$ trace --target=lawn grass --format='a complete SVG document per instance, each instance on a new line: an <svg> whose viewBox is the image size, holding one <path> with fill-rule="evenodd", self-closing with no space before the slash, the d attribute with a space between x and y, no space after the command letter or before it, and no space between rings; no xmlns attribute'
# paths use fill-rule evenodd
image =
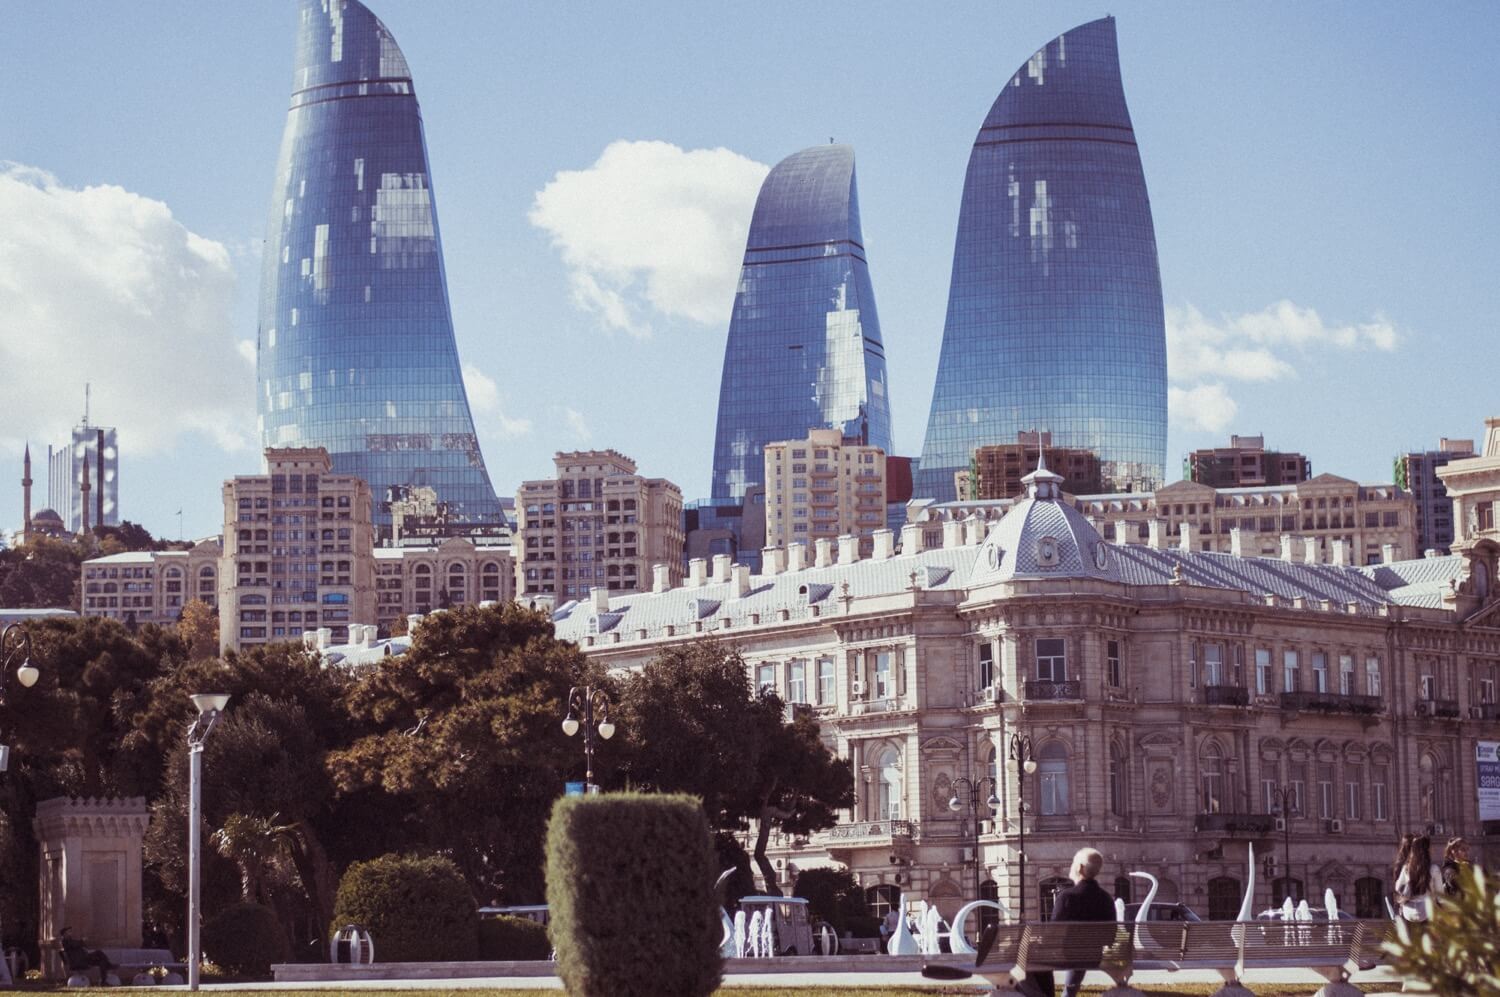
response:
<svg viewBox="0 0 1500 997"><path fill-rule="evenodd" d="M957 983L944 987L869 986L861 987L834 987L820 986L789 988L749 986L724 987L717 992L717 997L940 997L944 995L972 995L982 992L978 985L966 986ZM477 988L443 989L363 989L346 991L359 997L535 997L539 994L556 994L562 991L543 989ZM1148 988L1142 991L1150 997L1207 997L1218 989L1218 985L1200 984L1175 984ZM1261 984L1248 987L1258 997L1310 997L1318 988L1314 985L1271 985ZM335 987L301 990L240 990L227 992L236 995L260 995L264 997L330 997L338 992ZM65 992L63 987L32 984L23 984L15 990L0 989L0 993L34 993ZM1082 992L1089 997L1099 997L1104 988L1086 987ZM140 993L154 992L143 988Z"/></svg>

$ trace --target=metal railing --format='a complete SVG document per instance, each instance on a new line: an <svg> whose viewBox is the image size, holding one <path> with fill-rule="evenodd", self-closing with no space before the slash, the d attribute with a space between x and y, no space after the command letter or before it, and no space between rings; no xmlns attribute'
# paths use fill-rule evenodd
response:
<svg viewBox="0 0 1500 997"><path fill-rule="evenodd" d="M1079 700L1083 698L1081 692L1081 684L1078 680L1057 681L1027 680L1024 685L1025 699L1030 700Z"/></svg>
<svg viewBox="0 0 1500 997"><path fill-rule="evenodd" d="M1247 706L1249 699L1248 690L1240 686L1224 685L1209 685L1204 687L1204 702L1209 705Z"/></svg>
<svg viewBox="0 0 1500 997"><path fill-rule="evenodd" d="M1380 697L1367 695L1341 694L1329 692L1282 692L1281 697L1281 706L1285 709L1331 713L1374 714L1381 712L1383 703Z"/></svg>

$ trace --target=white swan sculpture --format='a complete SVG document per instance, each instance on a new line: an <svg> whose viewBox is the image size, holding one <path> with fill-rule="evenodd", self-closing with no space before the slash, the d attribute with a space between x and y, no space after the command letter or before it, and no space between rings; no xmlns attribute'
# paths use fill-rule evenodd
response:
<svg viewBox="0 0 1500 997"><path fill-rule="evenodd" d="M964 933L964 926L968 917L973 911L986 908L995 910L1000 913L1002 921L1007 922L1012 920L1011 912L1005 904L998 900L983 899L972 902L960 908L955 915L949 932L950 952L964 954L976 954L976 948L969 943Z"/></svg>
<svg viewBox="0 0 1500 997"><path fill-rule="evenodd" d="M887 955L916 955L921 954L921 949L916 939L912 934L907 922L904 894L898 897L897 911L898 915L896 932L889 937L887 944Z"/></svg>

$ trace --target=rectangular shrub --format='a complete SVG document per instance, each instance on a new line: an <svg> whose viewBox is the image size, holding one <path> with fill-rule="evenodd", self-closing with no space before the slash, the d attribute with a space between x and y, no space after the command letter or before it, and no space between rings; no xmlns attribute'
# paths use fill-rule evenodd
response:
<svg viewBox="0 0 1500 997"><path fill-rule="evenodd" d="M553 808L546 842L546 872L551 934L559 974L569 993L578 997L706 997L718 989L724 964L719 949L722 932L713 886L718 872L710 832L699 800L685 795L621 793L560 798Z"/></svg>
<svg viewBox="0 0 1500 997"><path fill-rule="evenodd" d="M478 923L478 950L480 959L486 961L535 961L548 959L551 952L547 929L541 924L523 917L510 916L482 917Z"/></svg>

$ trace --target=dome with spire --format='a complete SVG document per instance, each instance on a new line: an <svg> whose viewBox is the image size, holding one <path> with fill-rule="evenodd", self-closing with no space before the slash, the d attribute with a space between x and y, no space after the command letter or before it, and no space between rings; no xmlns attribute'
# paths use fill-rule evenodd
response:
<svg viewBox="0 0 1500 997"><path fill-rule="evenodd" d="M1121 578L1117 554L1085 517L1064 500L1062 488L1066 478L1046 468L1044 457L1039 457L1037 469L1021 479L1027 496L1011 507L982 543L969 581L975 586L1022 579L1080 577L1119 582Z"/></svg>

